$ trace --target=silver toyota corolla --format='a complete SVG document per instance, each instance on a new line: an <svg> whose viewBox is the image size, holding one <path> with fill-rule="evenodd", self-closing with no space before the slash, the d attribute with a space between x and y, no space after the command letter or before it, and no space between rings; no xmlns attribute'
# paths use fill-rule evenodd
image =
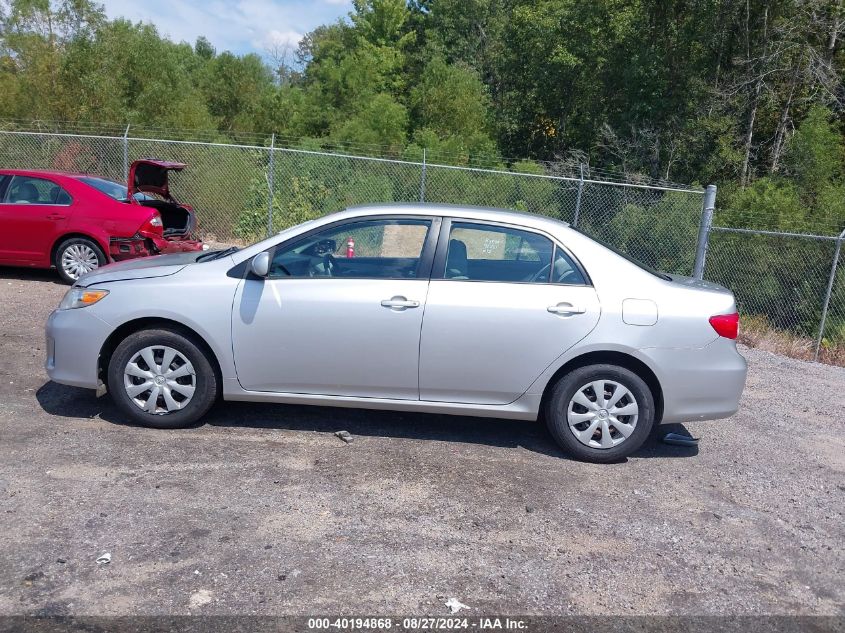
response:
<svg viewBox="0 0 845 633"><path fill-rule="evenodd" d="M354 208L297 226L248 248L154 257L105 266L81 278L47 320L47 373L55 382L109 392L121 411L133 421L159 428L185 427L202 417L217 399L326 405L535 420L542 413L556 442L578 458L598 462L614 461L640 448L654 424L729 417L738 409L747 367L735 344L738 317L733 293L718 285L652 271L558 221L538 216L490 209L423 205L387 205Z"/></svg>

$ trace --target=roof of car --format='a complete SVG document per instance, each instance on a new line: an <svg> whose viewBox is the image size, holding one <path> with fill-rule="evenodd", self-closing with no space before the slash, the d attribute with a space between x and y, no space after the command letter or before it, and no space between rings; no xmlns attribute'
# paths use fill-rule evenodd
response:
<svg viewBox="0 0 845 633"><path fill-rule="evenodd" d="M30 169L0 169L0 175L15 175L38 176L66 177L76 179L86 177L90 177L101 178L98 175L89 173L75 172L70 172L58 170Z"/></svg>
<svg viewBox="0 0 845 633"><path fill-rule="evenodd" d="M551 217L538 215L534 213L491 207L468 205L433 203L377 203L349 207L340 214L353 216L389 214L445 216L488 220L496 222L523 224L552 223L569 227L568 223Z"/></svg>

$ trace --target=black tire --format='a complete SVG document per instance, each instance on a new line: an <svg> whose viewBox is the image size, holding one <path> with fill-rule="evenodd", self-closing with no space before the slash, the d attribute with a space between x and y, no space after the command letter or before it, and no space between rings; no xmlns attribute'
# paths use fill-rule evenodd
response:
<svg viewBox="0 0 845 633"><path fill-rule="evenodd" d="M68 284L72 284L79 278L64 268L62 261L65 254L68 250L74 247L85 249L89 249L97 259L97 263L95 268L106 264L107 262L105 255L99 245L94 241L90 239L81 237L72 237L61 242L56 249L53 259L53 263L62 281Z"/></svg>
<svg viewBox="0 0 845 633"><path fill-rule="evenodd" d="M107 373L109 391L113 400L120 410L136 423L146 426L164 429L183 428L194 424L205 415L218 397L218 378L213 363L192 335L168 329L148 329L133 333L122 341L114 351L109 362ZM173 349L192 365L194 371L193 378L181 379L193 382L194 392L183 408L165 412L153 413L142 409L128 393L124 381L124 372L128 364L145 348L165 346ZM151 389L140 394L137 398L149 400L153 393ZM162 392L155 402L160 403L162 409L168 408ZM175 396L171 390L171 398L183 398L184 394L177 392ZM139 384L147 382L145 378L137 378ZM154 361L162 363L163 359L157 356ZM171 365L182 360L177 357Z"/></svg>
<svg viewBox="0 0 845 633"><path fill-rule="evenodd" d="M596 463L605 463L617 461L630 455L640 448L650 434L654 422L655 412L654 397L645 381L633 372L623 367L607 364L598 364L578 368L560 378L551 391L545 403L545 419L550 432L558 444L571 455L580 460ZM570 427L567 417L568 405L579 389L597 380L606 380L615 382L627 389L636 401L638 409L636 422L632 433L618 444L610 448L591 447L581 442ZM622 437L621 433L610 424L611 436ZM598 437L603 439L604 433L597 428ZM585 430L590 423L584 422ZM628 403L627 398L621 401Z"/></svg>

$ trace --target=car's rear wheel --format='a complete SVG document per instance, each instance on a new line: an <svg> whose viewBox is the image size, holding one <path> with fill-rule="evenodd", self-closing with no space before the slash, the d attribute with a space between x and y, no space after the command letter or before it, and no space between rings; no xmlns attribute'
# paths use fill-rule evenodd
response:
<svg viewBox="0 0 845 633"><path fill-rule="evenodd" d="M191 425L205 415L217 398L218 384L214 366L206 353L192 337L179 332L166 329L150 329L137 332L124 339L113 352L107 370L109 391L118 407L135 422L155 428L179 428Z"/></svg>
<svg viewBox="0 0 845 633"><path fill-rule="evenodd" d="M578 368L563 376L554 386L546 402L546 420L551 433L560 446L578 459L599 463L615 461L628 456L639 449L650 433L655 417L654 397L645 381L633 372L623 367L606 364L598 364Z"/></svg>
<svg viewBox="0 0 845 633"><path fill-rule="evenodd" d="M69 284L73 284L80 276L93 270L106 263L106 258L101 248L92 239L77 237L63 240L56 250L53 262L62 280Z"/></svg>

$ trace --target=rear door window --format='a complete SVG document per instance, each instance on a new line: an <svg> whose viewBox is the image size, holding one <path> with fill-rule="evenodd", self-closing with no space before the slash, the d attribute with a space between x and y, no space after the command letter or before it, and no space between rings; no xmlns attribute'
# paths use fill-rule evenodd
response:
<svg viewBox="0 0 845 633"><path fill-rule="evenodd" d="M510 227L473 222L462 222L452 221L450 229L445 266L442 270L444 279L456 280L546 284L586 285L587 281L582 269L566 251L547 237L534 232Z"/></svg>
<svg viewBox="0 0 845 633"><path fill-rule="evenodd" d="M550 239L535 233L508 227L475 223L453 222L450 230L444 275L444 279L478 281L548 283L551 269L554 244Z"/></svg>

